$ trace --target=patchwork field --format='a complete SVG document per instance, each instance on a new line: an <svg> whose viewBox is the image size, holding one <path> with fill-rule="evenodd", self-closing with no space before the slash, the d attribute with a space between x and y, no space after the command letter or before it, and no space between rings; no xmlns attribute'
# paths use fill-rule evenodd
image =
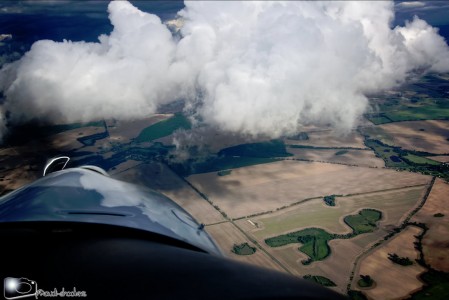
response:
<svg viewBox="0 0 449 300"><path fill-rule="evenodd" d="M449 272L449 259L447 254L449 247L449 184L441 179L436 179L430 194L425 204L422 208L412 219L412 221L425 223L429 229L425 235L422 242L423 246L423 252L427 263L437 270Z"/></svg>
<svg viewBox="0 0 449 300"><path fill-rule="evenodd" d="M336 207L326 206L322 199L313 199L297 205L269 214L236 221L237 225L260 244L293 274L300 276L308 274L325 276L337 284L336 290L344 292L348 283L356 258L372 245L389 233L392 228L401 224L406 216L411 212L422 199L427 189L426 185L402 188L396 190L376 192L353 196L343 197L336 197ZM315 261L308 265L304 265L300 262L309 257L298 250L302 244L292 244L277 248L271 248L263 241L268 237L312 227L324 229L331 233L347 234L353 231L343 221L344 216L357 213L362 208L375 208L382 212L382 218L379 224L380 228L370 233L361 234L349 239L335 239L328 242L332 254L321 261Z"/></svg>
<svg viewBox="0 0 449 300"><path fill-rule="evenodd" d="M201 191L223 211L232 218L237 218L274 210L308 198L321 197L334 194L343 195L371 192L381 189L387 189L424 184L429 181L430 177L419 174L402 172L399 177L397 171L385 169L366 168L313 162L281 161L278 162L235 169L228 176L219 176L215 173L198 174L187 177L188 181Z"/></svg>
<svg viewBox="0 0 449 300"><path fill-rule="evenodd" d="M399 90L394 90L386 91L374 97L370 98L371 103L374 110L366 116L375 124L380 124L394 122L420 120L438 120L436 119L448 120L449 115L449 111L447 99L447 93L449 86L447 79L437 75L429 74L416 81L405 85Z"/></svg>
<svg viewBox="0 0 449 300"><path fill-rule="evenodd" d="M423 273L425 269L414 261L419 257L419 253L414 248L415 237L421 233L422 229L413 226L409 226L386 243L385 241L381 246L370 252L361 260L358 270L356 271L352 285L353 289L361 290L371 299L394 299L406 297L410 293L420 288L423 284L418 278L419 274ZM360 279L360 275L368 275L374 280L375 284L372 288L359 288L356 281ZM413 263L412 265L404 266L393 262L388 258L390 254L396 254L400 257L405 257L410 259Z"/></svg>
<svg viewBox="0 0 449 300"><path fill-rule="evenodd" d="M315 262L307 266L299 265L295 266L298 272L324 276L330 279L337 284L336 290L345 293L355 261L359 255L360 255L375 243L383 238L388 233L384 229L380 229L371 233L363 234L351 239L338 239L330 241L329 243L332 253L329 257L322 261Z"/></svg>
<svg viewBox="0 0 449 300"><path fill-rule="evenodd" d="M336 207L325 206L323 199L314 199L276 212L261 216L251 218L251 221L257 224L259 228L254 227L244 219L237 222L241 227L250 232L257 238L261 239L309 227L317 227L322 228L331 233L345 234L352 232L351 228L343 222L343 217L349 215L354 214L364 208L369 208L376 209L382 212L382 219L380 223L381 227L386 228L399 225L403 220L403 216L415 206L423 197L427 188L426 184L414 187L402 188L396 190L376 192L346 197L336 197Z"/></svg>
<svg viewBox="0 0 449 300"><path fill-rule="evenodd" d="M428 185L400 188L396 190L375 192L352 196L342 197L336 197L336 206L332 207L325 205L322 199L313 199L300 204L265 215L242 219L234 222L261 245L293 274L300 276L308 274L325 276L337 284L336 290L344 292L348 283L356 258L372 245L389 233L391 229L401 224L405 218L418 204L422 199L427 189ZM302 245L297 243L275 248L270 247L266 244L265 239L274 236L312 227L324 229L330 233L341 234L350 234L352 230L343 220L344 216L354 214L364 208L373 208L382 212L382 218L379 224L379 228L370 233L364 233L348 239L333 239L328 242L331 254L322 261L315 261L308 265L303 265L302 261L307 260L308 256L298 250Z"/></svg>
<svg viewBox="0 0 449 300"><path fill-rule="evenodd" d="M287 151L293 154L296 159L306 160L320 162L326 162L343 164L350 165L355 165L369 167L376 167L381 168L385 166L385 164L383 160L375 156L375 155L372 151L364 150L354 150L350 149L346 150L336 149L310 149L287 147Z"/></svg>
<svg viewBox="0 0 449 300"><path fill-rule="evenodd" d="M38 178L47 159L58 154L72 156L72 164L93 164L104 168L115 178L149 187L166 195L186 210L199 222L205 224L205 228L228 258L301 276L323 276L337 285L331 288L346 295L348 289L361 291L370 299L406 298L410 293L423 287L417 299L435 297L446 292L448 275L437 271L449 272L449 184L440 178L449 179L449 124L448 79L427 75L423 79L403 87L373 96L370 102L372 109L358 125L358 129L342 135L328 127L308 126L291 136L271 141L265 137L250 138L206 126L193 127L188 116L182 114L183 101L167 106L147 119L134 121L102 120L86 124L79 123L40 127L26 126L17 132L17 138L7 143L11 148L0 149L0 192L4 193ZM361 288L356 285L361 275L370 275L376 283L372 288ZM431 268L418 279L418 275L426 270L414 260L420 255ZM393 253L398 255L396 262L412 262L410 266L401 266L388 258ZM425 223L422 227L404 224L411 217L410 222ZM415 249L416 236L424 232L419 239ZM428 195L430 182L434 183Z"/></svg>
<svg viewBox="0 0 449 300"><path fill-rule="evenodd" d="M386 124L363 130L375 138L381 140L388 144L398 146L405 149L421 151L439 154L444 154L449 152L449 142L448 138L449 126L449 121L435 120L428 120L424 121L409 121Z"/></svg>

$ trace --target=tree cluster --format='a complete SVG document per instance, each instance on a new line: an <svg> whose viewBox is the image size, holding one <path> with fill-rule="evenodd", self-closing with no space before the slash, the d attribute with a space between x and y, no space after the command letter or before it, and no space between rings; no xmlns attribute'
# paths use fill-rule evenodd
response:
<svg viewBox="0 0 449 300"><path fill-rule="evenodd" d="M388 256L389 259L394 263L404 266L408 266L413 264L413 260L412 262L408 257L400 257L395 253L389 253Z"/></svg>

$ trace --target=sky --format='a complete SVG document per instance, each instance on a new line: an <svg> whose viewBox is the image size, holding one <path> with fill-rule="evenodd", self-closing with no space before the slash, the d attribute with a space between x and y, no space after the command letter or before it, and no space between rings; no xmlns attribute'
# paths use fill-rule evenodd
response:
<svg viewBox="0 0 449 300"><path fill-rule="evenodd" d="M181 99L185 101L185 113L201 126L207 125L222 131L255 137L261 135L274 138L296 133L305 125L329 125L342 132L352 130L364 112L370 111L367 95L402 85L411 77L429 72L449 72L449 49L445 40L433 25L445 30L447 23L447 2L332 1L328 2L209 1L175 2L90 2L88 6L75 1L8 1L0 3L1 27L4 33L13 33L12 41L3 41L3 59L12 63L4 64L0 72L0 89L3 94L0 109L0 137L17 124L34 120L44 120L51 123L84 122L105 118L126 119L141 119L155 113L160 106ZM174 17L183 18L183 26L177 34L163 22ZM19 38L23 39L21 48L10 48Z"/></svg>
<svg viewBox="0 0 449 300"><path fill-rule="evenodd" d="M396 1L395 5L397 24L403 25L404 20L409 19L416 15L425 20L433 26L440 26L449 25L449 1Z"/></svg>

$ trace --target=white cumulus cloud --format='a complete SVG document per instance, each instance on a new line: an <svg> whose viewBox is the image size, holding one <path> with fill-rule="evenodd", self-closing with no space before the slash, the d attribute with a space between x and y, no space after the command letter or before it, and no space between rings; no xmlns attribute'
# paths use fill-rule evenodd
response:
<svg viewBox="0 0 449 300"><path fill-rule="evenodd" d="M335 1L323 2L307 1L263 2L249 1L198 1L186 2L185 7L179 14L183 19L180 38L175 38L157 16L139 11L128 2L118 1L109 4L110 19L114 27L112 34L100 36L99 43L38 41L21 60L4 67L0 72L0 87L6 98L2 111L9 111L9 123L34 118L68 121L84 121L102 118L142 118L156 111L158 106L182 98L201 121L225 131L254 135L264 134L273 137L293 133L305 124L330 124L342 131L353 127L368 105L366 95L402 84L412 72L449 72L449 49L444 39L425 21L415 18L402 27L390 28L394 17L394 3L382 1Z"/></svg>
<svg viewBox="0 0 449 300"><path fill-rule="evenodd" d="M101 35L97 43L42 40L34 43L31 49L18 61L4 67L0 74L0 86L7 100L4 107L11 112L12 121L35 118L52 118L56 121L74 122L112 117L120 119L141 118L155 112L157 105L171 101L184 92L183 85L188 82L191 74L173 61L177 46L170 32L157 16L141 12L128 2L116 1L109 5L110 18L115 30L109 35Z"/></svg>

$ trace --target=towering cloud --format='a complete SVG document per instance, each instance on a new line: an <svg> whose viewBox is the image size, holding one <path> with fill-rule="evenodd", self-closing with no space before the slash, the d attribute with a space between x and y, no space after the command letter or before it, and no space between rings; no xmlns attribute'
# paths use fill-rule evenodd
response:
<svg viewBox="0 0 449 300"><path fill-rule="evenodd" d="M57 121L84 121L101 118L142 118L155 111L159 105L182 98L202 121L223 130L253 135L264 134L274 137L295 132L301 124L318 123L330 124L342 130L350 129L367 107L367 94L402 84L412 72L449 72L449 48L437 31L422 20L416 18L402 27L391 28L394 15L394 2L375 1L371 2L311 2L268 2L264 1L186 2L186 7L178 13L184 20L180 38L175 38L157 16L142 12L127 2L117 1L109 4L109 17L115 29L109 36L101 35L98 43L39 41L18 61L4 67L0 73L0 87L6 98L2 111L9 111L10 124L32 118L45 118Z"/></svg>
<svg viewBox="0 0 449 300"><path fill-rule="evenodd" d="M183 76L183 69L179 70L173 61L176 45L170 32L157 16L141 12L127 2L112 2L109 7L110 19L115 29L109 36L103 35L99 37L99 43L90 43L65 41L60 43L48 40L37 41L22 59L4 68L1 73L0 83L7 100L5 108L11 111L12 121L33 118L53 118L58 121L84 121L106 117L127 118L144 117L155 111L158 104L175 99L183 92L179 88L186 80Z"/></svg>

